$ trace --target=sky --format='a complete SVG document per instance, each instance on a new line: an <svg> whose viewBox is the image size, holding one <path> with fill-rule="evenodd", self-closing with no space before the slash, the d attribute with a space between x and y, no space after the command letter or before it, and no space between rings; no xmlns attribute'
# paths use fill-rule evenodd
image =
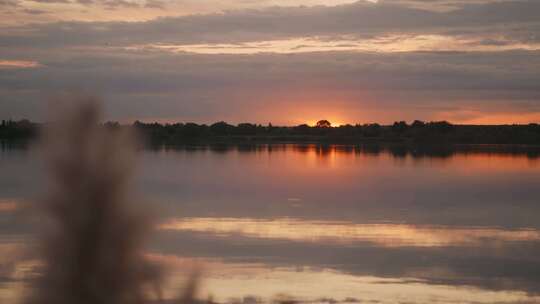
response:
<svg viewBox="0 0 540 304"><path fill-rule="evenodd" d="M44 121L59 96L74 93L95 95L102 98L108 119L124 122L141 121L210 123L223 120L232 123L248 122L293 125L327 119L335 124L426 120L447 120L454 123L477 124L540 123L540 0L186 0L0 0L0 118Z"/></svg>

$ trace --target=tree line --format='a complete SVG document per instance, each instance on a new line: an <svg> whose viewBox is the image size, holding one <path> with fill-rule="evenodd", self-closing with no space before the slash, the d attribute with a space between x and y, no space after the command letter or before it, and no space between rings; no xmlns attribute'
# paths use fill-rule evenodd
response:
<svg viewBox="0 0 540 304"><path fill-rule="evenodd" d="M326 121L321 121L315 126L310 126L306 124L290 127L244 123L233 125L223 122L218 122L210 125L190 123L164 124L135 122L134 126L153 142L172 143L189 140L233 142L239 141L282 142L332 142L336 143L345 142L351 143L358 142L389 142L422 143L473 144L540 144L540 125L536 124L520 125L455 125L445 121L427 122L417 120L409 124L404 121L396 122L391 125L381 125L376 123L349 125L344 125L333 127Z"/></svg>
<svg viewBox="0 0 540 304"><path fill-rule="evenodd" d="M19 121L7 120L2 120L0 126L0 139L5 140L25 140L30 139L35 137L39 128L37 124L31 122L28 120L24 119Z"/></svg>
<svg viewBox="0 0 540 304"><path fill-rule="evenodd" d="M390 125L382 125L375 123L350 125L350 124L332 127L330 121L320 120L315 127L304 124L296 126L280 126L245 123L234 125L222 121L211 124L181 123L168 124L136 122L131 125L122 125L116 122L108 122L103 125L108 128L119 128L132 127L144 136L150 143L161 144L172 144L190 142L262 142L266 143L277 142L319 142L342 143L369 142L437 143L454 144L517 144L540 145L540 125L535 123L524 125L456 125L445 121L425 122L417 120L411 123L403 121L396 122ZM0 139L6 140L21 139L30 139L39 134L40 125L24 120L19 121L2 121L0 128Z"/></svg>

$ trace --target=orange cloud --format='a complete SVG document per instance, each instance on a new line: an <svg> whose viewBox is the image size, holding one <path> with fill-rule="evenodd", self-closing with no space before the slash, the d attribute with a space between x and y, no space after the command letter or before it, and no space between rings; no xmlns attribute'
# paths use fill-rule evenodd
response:
<svg viewBox="0 0 540 304"><path fill-rule="evenodd" d="M488 125L507 124L523 124L536 123L540 122L540 112L510 112L512 111L504 112L498 112L494 113L484 112L480 110L457 110L450 112L440 112L435 116L435 120L446 120L458 124Z"/></svg>

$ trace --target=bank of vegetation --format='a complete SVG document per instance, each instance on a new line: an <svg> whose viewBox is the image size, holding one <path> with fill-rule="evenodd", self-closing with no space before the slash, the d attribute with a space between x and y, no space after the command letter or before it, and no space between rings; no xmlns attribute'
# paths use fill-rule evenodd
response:
<svg viewBox="0 0 540 304"><path fill-rule="evenodd" d="M152 144L205 143L304 143L308 142L317 143L366 143L377 142L433 144L502 144L525 145L540 145L540 125L535 123L524 125L457 125L444 121L431 122L415 121L409 124L403 121L397 122L391 125L381 125L376 123L351 125L331 126L330 122L322 120L318 122L316 126L310 126L305 124L296 126L279 126L244 123L234 125L223 122L218 122L213 124L179 123L168 124L136 122L131 125L121 125L115 122L109 122L104 125L110 128L132 127L138 131ZM24 120L20 121L2 121L0 128L0 139L7 141L32 139L37 136L42 125Z"/></svg>

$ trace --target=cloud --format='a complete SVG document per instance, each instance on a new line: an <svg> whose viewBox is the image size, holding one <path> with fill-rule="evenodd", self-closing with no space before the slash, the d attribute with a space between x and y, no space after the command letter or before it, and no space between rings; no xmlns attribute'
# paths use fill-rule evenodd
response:
<svg viewBox="0 0 540 304"><path fill-rule="evenodd" d="M110 114L117 119L137 118L208 121L225 119L267 121L293 105L299 105L304 113L336 111L336 115L347 115L356 120L369 119L386 122L393 119L444 118L461 121L474 121L507 115L532 119L540 112L539 71L540 23L537 14L540 9L540 2L529 0L503 1L381 1L377 3L363 1L333 6L272 7L199 15L159 18L143 22L68 22L38 23L19 26L3 26L0 35L0 59L11 62L30 60L41 63L42 69L24 69L6 65L0 70L1 114L8 116L35 117L44 95L71 89L84 89L100 93L110 100ZM135 3L123 1L108 1L109 8L117 10L146 6L161 7L158 2ZM295 123L299 118L283 117L280 123Z"/></svg>
<svg viewBox="0 0 540 304"><path fill-rule="evenodd" d="M355 37L359 39L391 33L465 35L483 34L496 32L507 37L512 37L512 33L526 32L525 36L536 37L539 23L536 12L540 10L540 1L525 1L497 2L466 5L456 10L441 12L412 8L401 4L360 2L332 7L325 6L285 8L275 7L257 10L248 10L234 11L218 14L160 18L145 22L96 22L92 23L66 22L38 25L31 25L18 29L35 33L30 36L13 35L10 30L0 36L0 44L5 45L26 45L35 44L42 47L98 44L109 43L113 44L168 43L231 43L283 39L299 37ZM115 1L107 4L112 7L136 5L131 2Z"/></svg>
<svg viewBox="0 0 540 304"><path fill-rule="evenodd" d="M101 2L105 7L109 9L126 8L137 8L139 7L139 3L123 0L105 0Z"/></svg>
<svg viewBox="0 0 540 304"><path fill-rule="evenodd" d="M0 0L0 7L14 7L19 6L19 2L16 0Z"/></svg>
<svg viewBox="0 0 540 304"><path fill-rule="evenodd" d="M37 9L24 9L23 12L24 12L31 15L36 15L47 14L48 12L48 11Z"/></svg>
<svg viewBox="0 0 540 304"><path fill-rule="evenodd" d="M29 1L40 3L49 4L53 4L64 3L64 4L68 3L72 3L71 1L67 0L31 0Z"/></svg>
<svg viewBox="0 0 540 304"><path fill-rule="evenodd" d="M156 0L147 0L145 3L144 7L148 8L161 9L165 9L166 4L162 1Z"/></svg>
<svg viewBox="0 0 540 304"><path fill-rule="evenodd" d="M3 85L1 111L4 115L23 116L33 115L25 110L31 104L35 106L44 96L68 89L82 88L103 94L109 102L109 112L114 119L145 118L162 118L204 121L220 120L232 117L236 120L264 122L277 120L281 123L294 123L291 117L285 117L278 113L296 107L307 113L345 110L352 119L390 121L394 119L431 119L440 114L468 110L472 113L491 112L540 113L540 91L539 87L540 51L475 52L422 52L386 54L342 52L308 53L304 54L214 55L175 54L153 51L117 52L89 52L64 52L49 54L40 61L46 68L9 70L0 73L0 81Z"/></svg>

